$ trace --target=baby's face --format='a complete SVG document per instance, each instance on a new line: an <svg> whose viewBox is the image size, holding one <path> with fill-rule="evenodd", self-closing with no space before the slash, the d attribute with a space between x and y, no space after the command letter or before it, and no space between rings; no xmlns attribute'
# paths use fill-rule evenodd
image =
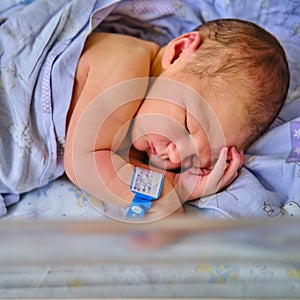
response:
<svg viewBox="0 0 300 300"><path fill-rule="evenodd" d="M164 169L172 170L171 169L196 167L203 172L209 171L212 167L222 147L231 143L231 137L227 136L231 125L229 121L224 117L222 117L222 107L216 107L212 108L200 95L196 90L199 86L194 82L188 79L188 84L168 79L158 78L151 87L147 96L139 110L133 123L132 132L132 141L133 145L137 150L146 152L152 164Z"/></svg>

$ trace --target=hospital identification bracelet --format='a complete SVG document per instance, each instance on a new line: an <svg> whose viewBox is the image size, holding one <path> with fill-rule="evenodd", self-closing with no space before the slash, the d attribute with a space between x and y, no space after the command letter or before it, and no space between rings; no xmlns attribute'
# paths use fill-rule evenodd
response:
<svg viewBox="0 0 300 300"><path fill-rule="evenodd" d="M131 219L137 219L142 218L151 207L152 205L152 201L158 199L160 196L163 185L164 180L164 176L160 173L138 167L135 167L130 186L130 190L135 194L127 213L126 218Z"/></svg>

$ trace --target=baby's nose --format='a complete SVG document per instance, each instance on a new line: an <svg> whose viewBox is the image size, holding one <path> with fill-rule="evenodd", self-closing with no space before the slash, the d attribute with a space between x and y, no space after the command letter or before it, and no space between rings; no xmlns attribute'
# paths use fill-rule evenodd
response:
<svg viewBox="0 0 300 300"><path fill-rule="evenodd" d="M176 163L176 164L181 162L181 157L179 152L175 144L171 142L168 145L168 153L169 159L172 163Z"/></svg>

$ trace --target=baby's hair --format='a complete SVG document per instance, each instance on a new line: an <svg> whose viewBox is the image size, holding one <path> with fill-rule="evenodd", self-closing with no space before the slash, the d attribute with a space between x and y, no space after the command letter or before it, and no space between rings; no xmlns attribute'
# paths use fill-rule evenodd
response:
<svg viewBox="0 0 300 300"><path fill-rule="evenodd" d="M275 119L283 105L287 95L290 80L290 76L288 64L284 50L276 38L264 29L254 23L247 21L235 19L222 19L206 22L196 29L199 31L202 39L200 46L191 65L192 72L202 76L207 76L212 79L217 77L229 83L232 88L229 93L238 95L236 101L243 101L245 104L244 108L247 115L244 126L246 126L247 132L241 144L236 146L241 150L246 149L264 132ZM245 132L245 128L241 128L242 132Z"/></svg>

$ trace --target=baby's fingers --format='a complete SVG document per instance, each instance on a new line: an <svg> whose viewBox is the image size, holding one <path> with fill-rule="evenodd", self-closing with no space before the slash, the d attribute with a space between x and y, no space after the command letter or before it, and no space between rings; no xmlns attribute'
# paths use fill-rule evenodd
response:
<svg viewBox="0 0 300 300"><path fill-rule="evenodd" d="M244 160L244 157L243 152L238 153L235 147L232 147L230 150L230 154L231 158L225 171L224 174L220 188L221 187L222 188L230 184L238 175L238 173L243 164Z"/></svg>
<svg viewBox="0 0 300 300"><path fill-rule="evenodd" d="M229 148L225 147L220 151L220 153L219 157L214 167L210 173L207 177L207 180L204 195L208 195L217 192L221 185L223 185L223 179L222 181L227 165L227 161L228 149Z"/></svg>

